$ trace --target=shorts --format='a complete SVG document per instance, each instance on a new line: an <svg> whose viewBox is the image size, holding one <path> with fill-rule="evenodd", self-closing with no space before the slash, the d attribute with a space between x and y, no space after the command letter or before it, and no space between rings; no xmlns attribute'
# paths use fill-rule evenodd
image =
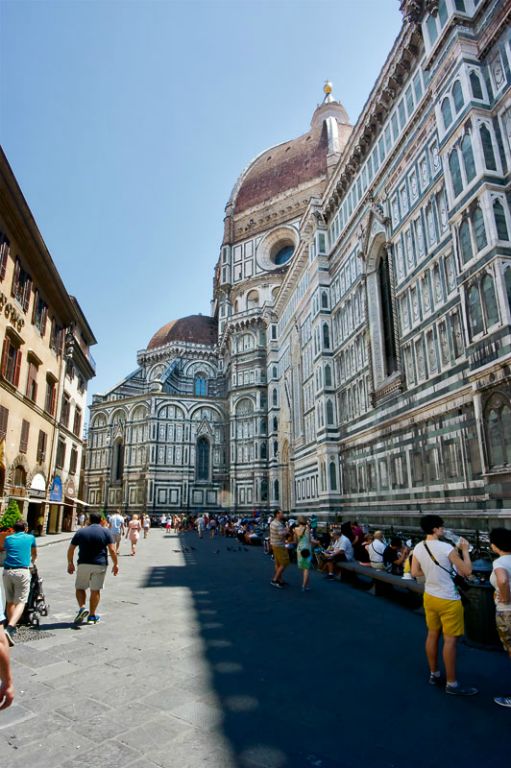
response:
<svg viewBox="0 0 511 768"><path fill-rule="evenodd" d="M297 564L299 569L304 570L310 570L312 566L312 556L306 557L302 557L299 555L297 559Z"/></svg>
<svg viewBox="0 0 511 768"><path fill-rule="evenodd" d="M107 565L82 564L77 565L75 588L78 590L84 590L89 589L96 591L100 591L103 587L107 570Z"/></svg>
<svg viewBox="0 0 511 768"><path fill-rule="evenodd" d="M278 566L284 566L284 567L288 566L290 562L288 550L284 547L273 547L273 552L275 564Z"/></svg>
<svg viewBox="0 0 511 768"><path fill-rule="evenodd" d="M464 633L464 615L463 606L460 600L451 600L441 598L424 593L424 607L426 619L426 624L429 630L437 631L441 629L444 635L454 637L462 636Z"/></svg>
<svg viewBox="0 0 511 768"><path fill-rule="evenodd" d="M496 611L496 624L499 637L505 651L511 656L511 611Z"/></svg>
<svg viewBox="0 0 511 768"><path fill-rule="evenodd" d="M16 569L4 569L3 576L3 580L6 602L15 604L26 603L28 599L31 578L29 569L20 568Z"/></svg>
<svg viewBox="0 0 511 768"><path fill-rule="evenodd" d="M122 536L121 533L114 533L113 535L112 533L113 540L115 544L120 544Z"/></svg>

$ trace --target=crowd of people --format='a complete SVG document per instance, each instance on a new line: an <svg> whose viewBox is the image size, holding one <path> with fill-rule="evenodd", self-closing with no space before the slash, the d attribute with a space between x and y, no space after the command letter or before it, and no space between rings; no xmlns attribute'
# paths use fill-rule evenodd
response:
<svg viewBox="0 0 511 768"><path fill-rule="evenodd" d="M429 671L428 683L435 686L443 686L447 695L472 696L478 693L477 687L459 684L456 672L456 654L457 642L464 633L464 616L462 582L473 574L469 541L459 536L455 546L443 539L446 533L443 519L437 515L425 515L420 522L424 538L413 546L411 541L404 543L400 537L394 536L387 542L382 531L367 532L356 522L343 522L339 529L333 529L327 534L328 542L321 541L314 524L303 516L285 524L283 511L277 511L270 525L270 542L274 563L271 585L279 590L287 586L282 574L291 562L290 552L295 550L298 568L303 572L302 591L309 591L310 572L314 561L319 569L325 571L327 580L334 580L339 563L352 561L376 570L385 570L404 579L416 579L424 583L424 608L427 633L425 648ZM490 581L495 590L496 626L502 646L511 659L511 529L495 528L490 533L490 547L495 556ZM493 699L499 706L511 708L511 696L498 696ZM441 673L438 661L440 641L443 636L442 653L445 673Z"/></svg>
<svg viewBox="0 0 511 768"><path fill-rule="evenodd" d="M282 577L291 560L295 560L302 575L301 591L309 592L311 568L315 567L324 572L326 580L333 581L341 561L355 562L375 570L385 570L404 579L416 579L424 582L424 606L427 634L425 647L431 685L442 686L448 695L472 696L478 693L477 688L458 683L456 669L456 648L458 639L465 632L462 593L458 580L471 577L472 571L469 543L461 537L454 545L443 540L446 533L442 518L437 515L424 515L420 522L424 537L414 545L394 535L387 542L382 531L369 532L355 521L320 530L315 515L285 521L283 512L279 510L265 520L224 514L214 515L200 514L196 516L181 514L160 517L159 523L165 532L181 533L195 530L200 538L222 536L236 538L245 544L262 543L267 531L274 564L271 585L281 591L288 585ZM147 538L151 525L149 514L126 516L117 511L107 517L93 513L81 520L67 551L67 571L75 576L75 592L78 608L73 624L97 624L101 618L97 611L110 559L114 576L119 572L118 556L123 537L130 542L130 555L135 557L140 536ZM36 539L30 534L24 521L19 521L6 539L3 579L6 601L0 600L0 709L8 708L14 697L8 647L15 644L16 626L22 615L28 595L30 568L37 559ZM490 546L495 557L490 581L495 590L496 626L503 647L511 659L511 529L495 528L490 532ZM498 696L493 700L500 706L511 708L511 696ZM443 636L442 655L445 673L440 672L438 647ZM78 551L77 566L73 561Z"/></svg>

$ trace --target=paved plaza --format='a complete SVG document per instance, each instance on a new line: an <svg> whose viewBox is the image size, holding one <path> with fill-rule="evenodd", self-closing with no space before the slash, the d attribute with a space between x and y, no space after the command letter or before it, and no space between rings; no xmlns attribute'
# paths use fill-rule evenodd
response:
<svg viewBox="0 0 511 768"><path fill-rule="evenodd" d="M196 768L261 768L302 767L335 768L453 765L475 766L507 764L510 711L496 707L491 697L511 691L511 666L504 654L460 646L460 680L480 688L479 696L459 700L429 686L423 650L424 617L392 602L339 583L329 583L313 572L310 593L301 593L299 575L294 566L287 571L288 589L280 591L269 586L272 564L259 548L241 548L231 540L198 540L194 534L168 537L154 528L134 559L128 556L128 542L123 542L119 577L109 575L100 610L102 623L73 630L71 622L75 612L73 577L66 575L66 540L40 548L39 564L51 610L40 638L17 644L12 653L16 691L15 705L0 715L0 763L11 768L93 768Z"/></svg>

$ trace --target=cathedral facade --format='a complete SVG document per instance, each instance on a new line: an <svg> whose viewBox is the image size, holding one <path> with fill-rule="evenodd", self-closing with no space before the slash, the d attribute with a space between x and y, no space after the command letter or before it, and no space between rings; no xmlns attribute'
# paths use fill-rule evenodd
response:
<svg viewBox="0 0 511 768"><path fill-rule="evenodd" d="M333 99L330 83L306 133L260 154L240 175L226 207L224 236L215 270L211 318L196 314L167 324L137 356L137 370L109 392L93 397L87 463L88 502L95 508L162 513L220 509L243 514L274 509L412 524L422 512L440 511L457 525L475 527L511 515L511 60L510 5L496 0L402 0L403 27L354 127L341 103Z"/></svg>

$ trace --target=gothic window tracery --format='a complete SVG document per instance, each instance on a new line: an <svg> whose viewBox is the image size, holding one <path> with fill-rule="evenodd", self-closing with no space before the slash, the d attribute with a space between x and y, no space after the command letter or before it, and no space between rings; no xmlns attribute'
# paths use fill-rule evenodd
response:
<svg viewBox="0 0 511 768"><path fill-rule="evenodd" d="M209 441L205 436L201 436L197 441L196 446L196 477L198 481L208 481L210 477L210 446Z"/></svg>
<svg viewBox="0 0 511 768"><path fill-rule="evenodd" d="M507 466L511 463L511 448L508 438L511 428L511 408L508 399L499 394L493 396L490 400L485 411L485 430L487 446L489 468L495 469Z"/></svg>

